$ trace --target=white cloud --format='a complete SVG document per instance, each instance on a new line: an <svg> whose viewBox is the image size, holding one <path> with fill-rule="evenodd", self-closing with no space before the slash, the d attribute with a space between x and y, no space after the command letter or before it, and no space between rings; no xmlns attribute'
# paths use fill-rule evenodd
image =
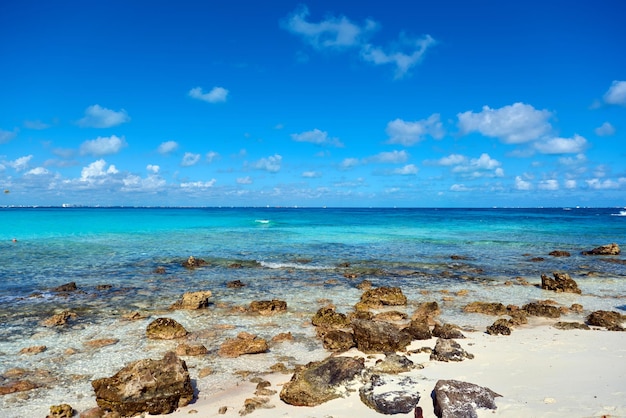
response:
<svg viewBox="0 0 626 418"><path fill-rule="evenodd" d="M201 155L199 154L195 154L190 152L186 152L183 157L181 162L181 166L186 167L192 166L196 164L200 161Z"/></svg>
<svg viewBox="0 0 626 418"><path fill-rule="evenodd" d="M253 164L254 168L267 171L273 173L280 171L281 166L282 156L276 154L266 158L262 158Z"/></svg>
<svg viewBox="0 0 626 418"><path fill-rule="evenodd" d="M30 161L32 160L33 156L34 155L30 155L26 156L20 157L13 161L7 162L7 165L13 168L18 172L23 171L27 169Z"/></svg>
<svg viewBox="0 0 626 418"><path fill-rule="evenodd" d="M179 145L177 142L173 141L167 141L160 144L157 150L158 153L165 155L170 153L178 149Z"/></svg>
<svg viewBox="0 0 626 418"><path fill-rule="evenodd" d="M452 154L446 157L443 157L439 160L435 162L436 165L449 166L454 165L465 164L468 159L467 157L459 154Z"/></svg>
<svg viewBox="0 0 626 418"><path fill-rule="evenodd" d="M15 138L18 132L17 128L12 131L8 131L2 130L0 128L0 144L8 142L14 138Z"/></svg>
<svg viewBox="0 0 626 418"><path fill-rule="evenodd" d="M404 175L414 175L418 173L419 169L413 164L408 164L401 168L396 169L392 172L395 174Z"/></svg>
<svg viewBox="0 0 626 418"><path fill-rule="evenodd" d="M566 180L564 185L566 189L574 189L577 187L577 183L576 180L573 180L569 179L571 180Z"/></svg>
<svg viewBox="0 0 626 418"><path fill-rule="evenodd" d="M166 185L166 181L159 176L155 175L150 175L146 178L142 178L136 175L128 175L126 178L122 179L122 184L121 191L125 192L140 191L154 191L162 188Z"/></svg>
<svg viewBox="0 0 626 418"><path fill-rule="evenodd" d="M340 165L342 169L348 169L356 166L360 164L360 163L359 159L355 158L347 158L342 161L341 165Z"/></svg>
<svg viewBox="0 0 626 418"><path fill-rule="evenodd" d="M375 47L369 44L363 46L361 53L362 58L366 61L379 65L388 64L392 64L396 66L395 78L399 79L407 75L414 66L421 62L423 56L429 48L435 45L436 41L429 34L423 37L415 39L411 39L401 36L401 41L397 44L403 46L406 52L395 49L388 52L384 51L381 47Z"/></svg>
<svg viewBox="0 0 626 418"><path fill-rule="evenodd" d="M529 182L525 180L520 176L516 176L515 179L515 189L525 191L533 189L532 188L532 184Z"/></svg>
<svg viewBox="0 0 626 418"><path fill-rule="evenodd" d="M494 170L502 164L496 160L491 158L488 154L484 153L478 158L474 158L470 160L456 166L452 171L455 172L465 172L477 170Z"/></svg>
<svg viewBox="0 0 626 418"><path fill-rule="evenodd" d="M553 129L548 121L552 114L546 110L537 110L533 106L522 103L515 103L495 110L485 105L480 113L475 113L468 111L457 115L459 121L458 125L463 135L473 132L478 132L485 136L498 138L503 142L509 144L516 144L528 142L541 138Z"/></svg>
<svg viewBox="0 0 626 418"><path fill-rule="evenodd" d="M306 171L302 173L302 177L307 178L316 178L321 177L321 173L313 171Z"/></svg>
<svg viewBox="0 0 626 418"><path fill-rule="evenodd" d="M604 94L603 98L605 103L609 104L622 105L626 105L626 81L620 81L614 80L612 84L608 91Z"/></svg>
<svg viewBox="0 0 626 418"><path fill-rule="evenodd" d="M103 156L118 153L121 149L127 145L123 136L120 138L114 135L107 137L99 137L93 140L89 140L82 143L80 147L80 154L84 155Z"/></svg>
<svg viewBox="0 0 626 418"><path fill-rule="evenodd" d="M116 111L102 107L97 104L88 107L85 111L85 116L76 123L82 127L107 128L119 125L130 121L130 118L125 110Z"/></svg>
<svg viewBox="0 0 626 418"><path fill-rule="evenodd" d="M405 150L399 151L395 150L388 152L382 152L373 156L366 158L363 162L370 163L403 163L408 160L409 154Z"/></svg>
<svg viewBox="0 0 626 418"><path fill-rule="evenodd" d="M189 182L181 183L180 186L181 188L190 189L203 189L210 188L214 186L217 180L215 179L211 179L210 181L202 182L203 181Z"/></svg>
<svg viewBox="0 0 626 418"><path fill-rule="evenodd" d="M575 154L583 152L586 148L587 142L585 138L579 135L574 135L572 139L566 138L552 138L545 141L539 141L534 144L534 147L540 152L544 154L567 154L571 153Z"/></svg>
<svg viewBox="0 0 626 418"><path fill-rule="evenodd" d="M601 180L597 178L588 180L586 182L590 188L598 190L617 189L621 188L626 187L626 177L622 177L616 181L611 179Z"/></svg>
<svg viewBox="0 0 626 418"><path fill-rule="evenodd" d="M615 129L612 124L608 122L604 122L602 125L594 130L597 136L610 136L615 134Z"/></svg>
<svg viewBox="0 0 626 418"><path fill-rule="evenodd" d="M80 181L92 182L93 180L118 173L118 171L114 165L110 165L106 169L106 161L102 159L95 161L82 169Z"/></svg>
<svg viewBox="0 0 626 418"><path fill-rule="evenodd" d="M362 38L377 28L377 24L369 19L362 26L352 23L347 17L329 17L325 20L315 23L307 21L309 11L306 6L299 6L283 23L284 28L293 33L301 36L304 40L315 48L319 49L324 48L342 48L358 46L362 44Z"/></svg>
<svg viewBox="0 0 626 418"><path fill-rule="evenodd" d="M307 142L320 145L331 145L337 147L343 147L343 143L337 138L329 137L327 131L322 131L318 129L313 129L313 130L304 132L297 134L291 134L292 139L297 142Z"/></svg>
<svg viewBox="0 0 626 418"><path fill-rule="evenodd" d="M208 163L212 163L212 162L220 157L220 156L217 152L211 151L206 154L206 158Z"/></svg>
<svg viewBox="0 0 626 418"><path fill-rule="evenodd" d="M460 192L464 192L472 190L463 184L454 184L450 187L450 191Z"/></svg>
<svg viewBox="0 0 626 418"><path fill-rule="evenodd" d="M558 160L560 164L568 166L578 166L586 163L587 159L585 155L581 153L580 153L573 157L560 157Z"/></svg>
<svg viewBox="0 0 626 418"><path fill-rule="evenodd" d="M49 171L43 167L38 167L34 168L25 173L25 175L44 175L49 173Z"/></svg>
<svg viewBox="0 0 626 418"><path fill-rule="evenodd" d="M146 166L147 171L149 171L155 174L159 173L160 169L160 166L156 165L155 165L150 164Z"/></svg>
<svg viewBox="0 0 626 418"><path fill-rule="evenodd" d="M200 87L196 87L191 89L188 93L190 97L210 103L214 103L225 102L229 93L227 89L220 87L214 87L211 91L207 93L203 93L203 89Z"/></svg>
<svg viewBox="0 0 626 418"><path fill-rule="evenodd" d="M439 114L433 114L427 119L411 122L404 121L400 119L395 119L387 124L386 132L389 136L388 143L395 144L400 144L406 146L411 146L422 140L425 135L429 135L436 139L441 139L444 133Z"/></svg>
<svg viewBox="0 0 626 418"><path fill-rule="evenodd" d="M538 189L545 190L550 190L554 191L559 189L559 184L557 180L553 179L548 179L550 180L544 180L540 181L538 185Z"/></svg>
<svg viewBox="0 0 626 418"><path fill-rule="evenodd" d="M252 184L253 182L253 180L248 176L241 178L237 178L236 182L238 183L236 184Z"/></svg>

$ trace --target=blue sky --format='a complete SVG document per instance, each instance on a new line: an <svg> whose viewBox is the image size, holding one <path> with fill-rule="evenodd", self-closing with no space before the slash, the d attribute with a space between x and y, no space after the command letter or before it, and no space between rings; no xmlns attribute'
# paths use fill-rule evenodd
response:
<svg viewBox="0 0 626 418"><path fill-rule="evenodd" d="M244 206L402 206L406 207L547 206L625 206L626 200L626 4L622 1L384 1L259 2L255 1L49 1L0 2L0 190L0 205L53 205Z"/></svg>

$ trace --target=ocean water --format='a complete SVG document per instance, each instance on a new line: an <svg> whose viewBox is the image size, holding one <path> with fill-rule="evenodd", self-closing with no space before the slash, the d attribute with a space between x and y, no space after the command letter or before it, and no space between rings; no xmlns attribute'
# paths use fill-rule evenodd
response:
<svg viewBox="0 0 626 418"><path fill-rule="evenodd" d="M328 356L308 322L317 309L332 302L340 312L348 313L363 293L356 286L366 278L375 286L399 286L408 298L407 315L420 302L436 300L444 310L440 320L483 331L495 318L462 312L463 305L478 300L520 305L549 298L565 306L580 302L586 312L568 315L568 320L582 320L589 311L600 309L626 311L626 273L625 256L604 257L580 255L581 251L614 242L626 247L626 217L621 209L386 209L228 208L0 208L0 387L22 378L39 384L31 391L0 395L2 417L46 416L50 405L69 403L80 411L97 405L90 383L93 379L109 376L133 360L160 357L179 343L172 341L152 341L145 339L146 324L163 315L181 322L191 333L189 340L206 345L208 356L185 358L200 394L223 390L243 378L237 371L264 371L280 361L288 367ZM268 353L231 359L218 358L217 351L222 342L244 330L268 339L282 332L291 332L295 341L273 345ZM559 294L517 284L520 277L533 284L540 284L540 276L556 271L568 272L578 283L583 295ZM167 310L185 291L212 290L211 307L200 311L173 311ZM253 300L281 299L288 303L288 312L270 317L258 317L241 312ZM42 321L66 309L77 314L65 327L44 327ZM89 348L84 342L103 338L117 338L119 343L101 348ZM192 255L208 262L206 266L191 270L182 267L182 262ZM79 291L61 295L52 289L68 282L75 282ZM37 355L18 354L22 348L45 345L47 350ZM568 250L572 257L557 258L547 255L552 250ZM137 311L145 318L132 321L123 316ZM246 287L230 288L226 283L239 279ZM214 373L200 379L199 372L209 366Z"/></svg>

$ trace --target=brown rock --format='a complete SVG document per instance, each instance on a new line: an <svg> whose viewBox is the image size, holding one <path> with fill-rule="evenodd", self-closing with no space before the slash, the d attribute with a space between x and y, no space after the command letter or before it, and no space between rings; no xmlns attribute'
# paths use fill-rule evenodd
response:
<svg viewBox="0 0 626 418"><path fill-rule="evenodd" d="M334 329L343 328L349 325L349 321L345 314L336 312L333 306L327 306L318 310L311 320L314 326L327 328Z"/></svg>
<svg viewBox="0 0 626 418"><path fill-rule="evenodd" d="M60 405L54 405L50 407L50 414L46 418L72 418L75 412L73 408L68 404L62 404Z"/></svg>
<svg viewBox="0 0 626 418"><path fill-rule="evenodd" d="M70 282L68 283L67 283L52 289L53 292L60 292L58 293L65 292L73 292L77 290L77 286L75 282Z"/></svg>
<svg viewBox="0 0 626 418"><path fill-rule="evenodd" d="M47 348L44 344L40 346L36 346L26 347L20 350L18 354L23 354L32 355L39 354L47 350Z"/></svg>
<svg viewBox="0 0 626 418"><path fill-rule="evenodd" d="M196 310L209 307L209 299L212 295L212 291L197 291L195 292L187 292L182 295L181 299L172 304L170 308L174 310L178 309L191 310Z"/></svg>
<svg viewBox="0 0 626 418"><path fill-rule="evenodd" d="M245 284L239 280L235 280L227 283L227 287L230 288L238 288L245 287Z"/></svg>
<svg viewBox="0 0 626 418"><path fill-rule="evenodd" d="M108 412L99 407L95 407L90 409L89 409L80 413L79 418L106 418L120 418L120 416L118 413Z"/></svg>
<svg viewBox="0 0 626 418"><path fill-rule="evenodd" d="M243 416L247 415L260 408L274 408L274 405L269 404L270 399L265 397L255 397L253 398L249 398L244 401L244 405L243 409L239 411L239 416Z"/></svg>
<svg viewBox="0 0 626 418"><path fill-rule="evenodd" d="M188 333L186 329L179 323L173 319L169 318L157 318L148 325L146 332L148 339L163 339L167 340L185 337Z"/></svg>
<svg viewBox="0 0 626 418"><path fill-rule="evenodd" d="M465 312L474 313L480 313L490 315L498 315L496 316L507 314L508 312L507 308L501 303L485 302L473 302L467 305L463 308Z"/></svg>
<svg viewBox="0 0 626 418"><path fill-rule="evenodd" d="M528 313L528 315L552 318L560 318L561 313L558 307L547 304L544 302L533 302L523 306L522 309Z"/></svg>
<svg viewBox="0 0 626 418"><path fill-rule="evenodd" d="M275 344L289 341L290 342L294 341L294 338L290 331L286 333L280 333L273 337L271 340L272 343Z"/></svg>
<svg viewBox="0 0 626 418"><path fill-rule="evenodd" d="M574 293L581 294L581 290L579 289L577 283L566 273L553 272L554 279L548 277L547 275L543 274L541 276L542 283L541 284L541 288L545 290L551 290L557 292Z"/></svg>
<svg viewBox="0 0 626 418"><path fill-rule="evenodd" d="M588 315L587 320L587 324L595 326L605 327L610 330L619 331L624 331L622 324L624 321L624 317L619 312L598 310L599 311L595 311Z"/></svg>
<svg viewBox="0 0 626 418"><path fill-rule="evenodd" d="M256 301L252 301L249 307L249 312L254 313L265 316L268 316L287 311L287 303L284 301L273 299L274 300Z"/></svg>
<svg viewBox="0 0 626 418"><path fill-rule="evenodd" d="M411 336L413 340L427 340L432 338L431 330L428 324L424 322L417 320L412 320L409 324L404 330Z"/></svg>
<svg viewBox="0 0 626 418"><path fill-rule="evenodd" d="M486 332L491 335L511 335L511 323L507 320L502 318L495 321L492 325L487 327Z"/></svg>
<svg viewBox="0 0 626 418"><path fill-rule="evenodd" d="M406 305L407 301L406 297L398 287L388 287L385 286L376 288L365 291L361 298L360 302L365 305L374 308L385 306L395 306Z"/></svg>
<svg viewBox="0 0 626 418"><path fill-rule="evenodd" d="M100 348L106 346L117 344L119 341L119 339L113 338L106 338L102 339L99 339L87 341L83 343L86 347L93 348Z"/></svg>
<svg viewBox="0 0 626 418"><path fill-rule="evenodd" d="M177 345L175 353L179 356L199 356L208 354L208 350L204 345L200 344L194 344L192 345L185 343Z"/></svg>
<svg viewBox="0 0 626 418"><path fill-rule="evenodd" d="M373 319L380 321L397 322L406 320L408 317L408 315L402 312L396 311L386 311L375 315Z"/></svg>
<svg viewBox="0 0 626 418"><path fill-rule="evenodd" d="M571 255L569 252L565 251L557 250L555 250L551 252L550 251L549 255L555 257L570 257Z"/></svg>
<svg viewBox="0 0 626 418"><path fill-rule="evenodd" d="M342 352L348 350L356 345L353 334L352 333L340 330L330 330L322 335L322 340L324 348L330 351L337 352Z"/></svg>
<svg viewBox="0 0 626 418"><path fill-rule="evenodd" d="M385 358L378 360L371 370L374 373L396 374L410 371L416 368L414 362L409 359L405 356L394 353L386 354Z"/></svg>
<svg viewBox="0 0 626 418"><path fill-rule="evenodd" d="M167 352L162 360L143 359L132 363L117 372L114 376L95 380L92 383L96 396L96 401L99 407L105 410L111 410L123 416L134 416L146 412L153 415L170 413L181 407L188 405L193 400L193 389L185 361L181 360L172 352Z"/></svg>
<svg viewBox="0 0 626 418"><path fill-rule="evenodd" d="M155 268L154 273L157 274L165 274L166 272L166 268L162 266L159 266Z"/></svg>
<svg viewBox="0 0 626 418"><path fill-rule="evenodd" d="M269 347L266 340L258 338L258 337L248 333L242 332L236 338L228 339L221 345L218 354L223 357L231 357L231 358L240 356L244 354L254 354L263 353L269 350Z"/></svg>
<svg viewBox="0 0 626 418"><path fill-rule="evenodd" d="M413 314L411 318L413 320L419 320L430 324L434 323L434 318L441 314L441 311L437 302L435 300L431 302L426 302L420 303Z"/></svg>
<svg viewBox="0 0 626 418"><path fill-rule="evenodd" d="M183 267L190 269L192 269L206 265L208 265L206 261L202 259L197 259L192 256L190 256L186 261L182 263Z"/></svg>
<svg viewBox="0 0 626 418"><path fill-rule="evenodd" d="M621 251L619 246L615 243L611 243L613 244L609 244L597 247L591 250L582 252L583 255L619 255Z"/></svg>
<svg viewBox="0 0 626 418"><path fill-rule="evenodd" d="M359 289L365 291L372 289L373 285L372 285L371 281L367 280L364 280L356 286Z"/></svg>
<svg viewBox="0 0 626 418"><path fill-rule="evenodd" d="M588 330L590 329L588 325L582 323L574 322L557 322L552 326L558 329L565 330L579 329L580 330Z"/></svg>
<svg viewBox="0 0 626 418"><path fill-rule="evenodd" d="M400 331L397 327L390 323L367 320L353 320L352 325L354 336L358 349L365 353L383 353L388 352L401 351L405 349L412 339L410 334L404 330Z"/></svg>
<svg viewBox="0 0 626 418"><path fill-rule="evenodd" d="M445 339L461 339L466 338L461 332L459 327L455 325L451 324L447 324L439 325L441 324L436 324L432 331L433 336Z"/></svg>
<svg viewBox="0 0 626 418"><path fill-rule="evenodd" d="M0 396L17 392L23 392L28 391L34 389L38 387L38 385L30 381L26 380L19 380L13 381L7 384L3 384L0 388Z"/></svg>
<svg viewBox="0 0 626 418"><path fill-rule="evenodd" d="M43 322L42 324L47 327L63 326L66 325L69 320L75 320L77 316L74 312L66 311L54 315Z"/></svg>

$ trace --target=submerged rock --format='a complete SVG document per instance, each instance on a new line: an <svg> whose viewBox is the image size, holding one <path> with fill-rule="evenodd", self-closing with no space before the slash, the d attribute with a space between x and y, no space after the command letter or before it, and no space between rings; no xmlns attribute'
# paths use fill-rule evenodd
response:
<svg viewBox="0 0 626 418"><path fill-rule="evenodd" d="M419 391L416 388L418 381L416 378L407 376L383 375L375 374L370 377L369 383L360 388L359 393L361 399L364 404L378 412L384 414L406 414L412 411L416 406L420 399Z"/></svg>
<svg viewBox="0 0 626 418"><path fill-rule="evenodd" d="M182 295L181 299L177 301L171 305L170 309L174 310L178 309L189 310L196 310L209 307L209 299L212 295L212 291L196 291L194 292L187 292Z"/></svg>
<svg viewBox="0 0 626 418"><path fill-rule="evenodd" d="M184 343L177 345L175 353L180 356L197 356L206 355L208 352L207 348L201 344L196 344L192 345Z"/></svg>
<svg viewBox="0 0 626 418"><path fill-rule="evenodd" d="M114 376L95 380L92 383L96 396L96 402L102 409L116 412L122 416L126 417L138 415L146 412L153 415L170 413L181 407L188 405L193 400L193 389L185 361L181 360L172 352L168 352L161 360L144 359L131 363L120 370Z"/></svg>
<svg viewBox="0 0 626 418"><path fill-rule="evenodd" d="M462 361L467 358L472 360L475 356L465 351L456 341L449 339L438 338L434 348L430 356L430 360L433 360L446 362L453 361L457 362Z"/></svg>
<svg viewBox="0 0 626 418"><path fill-rule="evenodd" d="M463 308L464 311L470 313L480 313L490 315L503 315L508 313L506 306L501 303L491 302L483 302L477 301L471 303L467 305Z"/></svg>
<svg viewBox="0 0 626 418"><path fill-rule="evenodd" d="M62 293L69 292L73 292L78 290L77 286L75 282L71 282L67 283L52 289L53 292Z"/></svg>
<svg viewBox="0 0 626 418"><path fill-rule="evenodd" d="M490 389L473 384L456 380L439 380L436 384L432 394L435 413L439 418L477 418L476 408L498 409L495 403L495 398L501 396Z"/></svg>
<svg viewBox="0 0 626 418"><path fill-rule="evenodd" d="M578 287L577 283L566 273L553 272L554 279L551 278L544 274L541 275L541 288L545 290L551 290L556 292L573 293L581 294L581 291Z"/></svg>
<svg viewBox="0 0 626 418"><path fill-rule="evenodd" d="M571 255L569 252L560 250L555 250L551 252L550 251L549 255L555 257L570 257Z"/></svg>
<svg viewBox="0 0 626 418"><path fill-rule="evenodd" d="M147 338L152 339L163 339L167 340L185 337L188 333L186 329L179 323L175 320L170 318L157 318L148 325L146 331Z"/></svg>
<svg viewBox="0 0 626 418"><path fill-rule="evenodd" d="M207 265L207 262L205 260L193 257L194 256L189 256L189 258L182 263L182 266L189 269L193 269L197 267L201 267L202 266Z"/></svg>
<svg viewBox="0 0 626 418"><path fill-rule="evenodd" d="M249 312L254 313L265 316L268 316L287 311L287 303L284 301L273 299L274 300L255 301L251 302L249 308Z"/></svg>
<svg viewBox="0 0 626 418"><path fill-rule="evenodd" d="M269 350L269 347L267 341L256 336L245 332L240 332L236 338L227 339L220 347L218 354L223 357L238 357L245 354L256 354L263 353Z"/></svg>
<svg viewBox="0 0 626 418"><path fill-rule="evenodd" d="M412 339L410 334L404 330L400 331L397 327L390 323L367 320L355 320L351 321L357 348L364 353L379 353L401 351L405 349L410 343Z"/></svg>
<svg viewBox="0 0 626 418"><path fill-rule="evenodd" d="M591 250L582 252L583 255L619 255L621 251L620 247L615 243L611 243L613 244L609 244L597 247Z"/></svg>
<svg viewBox="0 0 626 418"><path fill-rule="evenodd" d="M18 392L23 392L31 390L37 388L38 386L37 384L28 380L17 380L4 384L0 385L0 396Z"/></svg>
<svg viewBox="0 0 626 418"><path fill-rule="evenodd" d="M298 406L316 406L328 401L342 396L341 387L352 380L364 370L364 360L347 357L331 357L319 362L313 362L309 363L293 375L290 381L286 383L280 393L280 399L288 404Z"/></svg>

